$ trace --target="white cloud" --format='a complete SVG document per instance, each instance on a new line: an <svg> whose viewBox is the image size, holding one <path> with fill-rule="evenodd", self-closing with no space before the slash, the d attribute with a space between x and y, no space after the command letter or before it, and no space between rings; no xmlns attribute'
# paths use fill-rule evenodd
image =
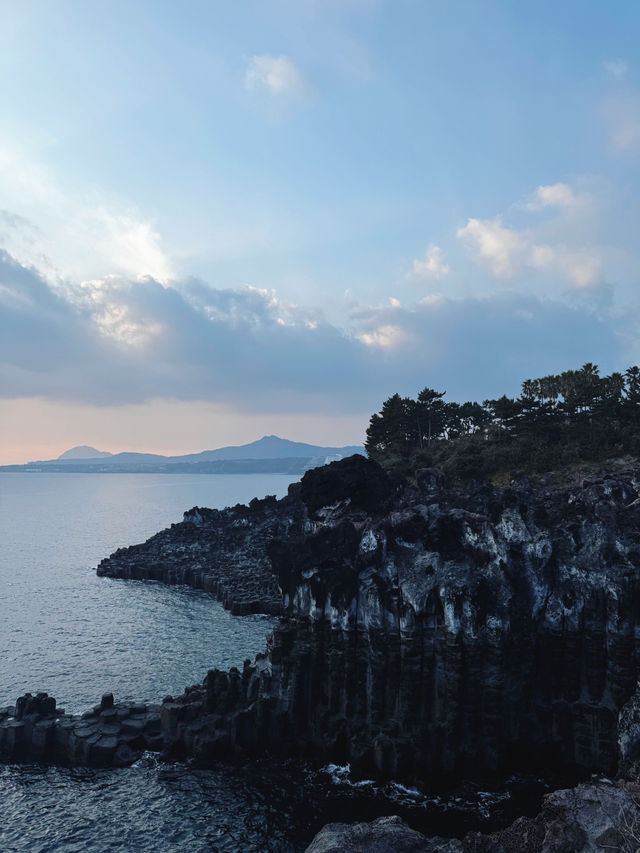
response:
<svg viewBox="0 0 640 853"><path fill-rule="evenodd" d="M560 269L573 285L579 288L590 288L603 283L602 261L596 252L590 249L570 250L562 248L555 250L555 257L551 263Z"/></svg>
<svg viewBox="0 0 640 853"><path fill-rule="evenodd" d="M124 200L97 193L86 194L65 188L49 169L18 151L5 147L0 149L0 193L4 204L11 212L4 211L0 223L0 232L4 246L21 262L37 266L51 280L66 277L77 280L97 278L112 274L135 278L148 276L165 283L174 276L171 262L154 225Z"/></svg>
<svg viewBox="0 0 640 853"><path fill-rule="evenodd" d="M164 283L173 277L172 267L161 245L161 237L149 222L140 220L132 213L117 212L104 208L95 211L94 229L103 234L104 251L113 251L113 259L118 269L124 274L136 277L149 276Z"/></svg>
<svg viewBox="0 0 640 853"><path fill-rule="evenodd" d="M629 70L629 66L627 62L621 59L612 60L604 62L604 67L608 74L614 77L619 78L625 77Z"/></svg>
<svg viewBox="0 0 640 853"><path fill-rule="evenodd" d="M430 308L437 308L446 304L446 300L445 296L441 293L431 293L424 297L420 301L420 305Z"/></svg>
<svg viewBox="0 0 640 853"><path fill-rule="evenodd" d="M565 183L559 182L555 184L539 186L525 207L529 210L535 211L550 207L562 209L573 212L590 207L592 202L591 196L587 193L575 193L571 187Z"/></svg>
<svg viewBox="0 0 640 853"><path fill-rule="evenodd" d="M362 343L369 347L389 350L394 348L403 342L407 339L407 333L398 325L383 325L369 332L363 333L357 337Z"/></svg>
<svg viewBox="0 0 640 853"><path fill-rule="evenodd" d="M516 228L505 224L500 215L490 219L471 218L456 234L471 250L477 262L489 269L497 279L511 280L529 273L536 272L561 278L575 288L593 288L603 284L603 259L606 255L606 248L597 242L598 206L596 196L590 192L579 191L563 181L540 186L523 202L514 206L514 211L538 212L544 210L554 214L541 221L536 218L533 223Z"/></svg>
<svg viewBox="0 0 640 853"><path fill-rule="evenodd" d="M518 230L506 227L499 216L491 220L468 219L467 225L458 230L458 235L474 252L478 261L488 267L497 278L512 279L529 271L541 271L559 274L575 287L586 288L602 284L602 263L595 250L582 247L572 248L562 244L550 245L536 240L535 232L531 229Z"/></svg>
<svg viewBox="0 0 640 853"><path fill-rule="evenodd" d="M306 83L303 75L294 63L286 55L274 56L266 54L252 56L245 73L245 88L250 91L257 90L265 90L275 96L302 94L306 87Z"/></svg>
<svg viewBox="0 0 640 853"><path fill-rule="evenodd" d="M528 252L527 238L518 231L505 227L502 223L501 217L497 216L492 220L481 220L474 218L470 218L465 226L458 230L457 236L469 245L475 252L478 259L489 267L496 277L508 279L514 277L523 265L523 259Z"/></svg>
<svg viewBox="0 0 640 853"><path fill-rule="evenodd" d="M415 276L427 279L441 279L450 273L450 268L445 259L445 254L441 248L434 244L430 244L423 259L415 259L413 263L413 272Z"/></svg>

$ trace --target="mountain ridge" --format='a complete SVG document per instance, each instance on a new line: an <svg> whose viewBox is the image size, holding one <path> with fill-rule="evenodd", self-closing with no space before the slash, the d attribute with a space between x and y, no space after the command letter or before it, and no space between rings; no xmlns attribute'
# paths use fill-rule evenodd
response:
<svg viewBox="0 0 640 853"><path fill-rule="evenodd" d="M75 446L63 452L55 461L59 461L67 459L82 460L104 458L114 455L110 452L106 451L100 451L91 446L85 445L78 445L80 446Z"/></svg>
<svg viewBox="0 0 640 853"><path fill-rule="evenodd" d="M230 446L188 454L173 456L128 451L113 453L98 450L88 445L80 445L64 452L56 459L30 462L23 465L12 465L0 466L0 471L41 471L81 473L85 472L152 473L235 473L281 472L286 473L302 472L310 467L355 454L366 455L363 446L328 447L292 441L273 435L266 435L256 441L241 445Z"/></svg>

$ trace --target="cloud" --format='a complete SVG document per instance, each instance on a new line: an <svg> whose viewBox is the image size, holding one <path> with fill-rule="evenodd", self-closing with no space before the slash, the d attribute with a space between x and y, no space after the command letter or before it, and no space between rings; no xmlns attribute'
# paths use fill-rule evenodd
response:
<svg viewBox="0 0 640 853"><path fill-rule="evenodd" d="M473 249L478 260L488 265L494 275L500 278L513 278L524 265L523 260L527 253L527 238L518 231L503 226L501 217L497 216L492 220L469 219L467 225L457 230L457 236Z"/></svg>
<svg viewBox="0 0 640 853"><path fill-rule="evenodd" d="M640 142L640 116L628 115L619 121L613 135L612 140L615 148L621 150L628 150L637 146Z"/></svg>
<svg viewBox="0 0 640 853"><path fill-rule="evenodd" d="M400 310L391 306L355 309L353 319L371 334L390 326L400 331L408 345L382 348L369 345L369 353L377 371L376 386L390 393L413 394L425 385L447 391L452 399L477 399L503 394L506 388L517 392L524 378L558 370L589 361L588 354L597 352L602 369L622 360L622 342L610 323L583 307L573 307L555 300L502 292L485 298L449 299L441 295L423 301L417 306Z"/></svg>
<svg viewBox="0 0 640 853"><path fill-rule="evenodd" d="M63 283L53 287L36 269L19 264L5 253L0 253L0 387L5 398L31 398L110 406L134 404L161 398L185 401L207 401L255 412L296 412L349 413L375 410L390 393L414 394L426 384L448 390L455 398L488 396L516 389L530 373L562 370L598 356L599 364L620 367L621 340L610 325L585 307L571 307L556 301L505 293L485 299L451 300L441 296L410 307L388 302L380 306L356 306L341 329L326 321L319 312L306 311L283 301L272 291L253 287L217 289L195 280L165 286L150 278L135 281L115 276L94 280L81 287Z"/></svg>
<svg viewBox="0 0 640 853"><path fill-rule="evenodd" d="M0 237L3 246L22 262L36 266L51 280L61 277L92 278L109 273L135 278L148 276L165 283L175 276L173 267L160 235L151 221L126 201L99 193L83 194L64 189L54 175L43 165L30 159L18 150L0 146L0 192L7 207L0 215Z"/></svg>
<svg viewBox="0 0 640 853"><path fill-rule="evenodd" d="M548 260L548 268L557 269L575 286L579 288L592 288L604 283L602 262L596 251L586 248L578 250L572 250L561 246L552 250Z"/></svg>
<svg viewBox="0 0 640 853"><path fill-rule="evenodd" d="M172 266L161 244L161 238L150 222L140 220L132 212L118 212L102 207L93 211L87 222L87 227L94 231L104 252L110 252L115 269L123 275L148 276L162 282L168 282L174 275Z"/></svg>
<svg viewBox="0 0 640 853"><path fill-rule="evenodd" d="M626 76L629 70L629 66L627 62L620 59L608 61L603 63L605 69L607 73L616 78L622 78Z"/></svg>
<svg viewBox="0 0 640 853"><path fill-rule="evenodd" d="M445 259L445 254L441 248L434 244L430 244L423 259L415 259L413 262L413 274L419 278L430 279L440 279L446 276L450 273L450 268Z"/></svg>
<svg viewBox="0 0 640 853"><path fill-rule="evenodd" d="M630 151L640 146L640 97L631 95L623 97L611 98L607 100L604 106L604 117L608 127L612 148L618 152Z"/></svg>
<svg viewBox="0 0 640 853"><path fill-rule="evenodd" d="M502 220L499 216L491 220L469 219L466 225L458 230L457 236L470 247L478 262L487 266L498 279L512 279L531 271L545 272L558 274L567 280L571 285L582 288L595 287L603 282L602 264L597 252L589 248L571 248L561 244L554 245L536 242L535 233L530 229L517 230L503 225Z"/></svg>
<svg viewBox="0 0 640 853"><path fill-rule="evenodd" d="M358 339L368 347L374 347L384 349L391 349L396 347L400 344L406 342L408 337L405 331L397 325L385 324L369 332L364 332L358 336Z"/></svg>
<svg viewBox="0 0 640 853"><path fill-rule="evenodd" d="M512 213L546 213L544 217L529 218L530 223L514 227L505 223L501 215L486 219L471 218L457 232L458 238L468 247L477 263L489 269L497 279L512 280L534 273L559 278L575 288L595 288L604 284L603 263L608 250L598 241L598 205L592 192L578 191L565 182L540 185L524 202L512 206Z"/></svg>
<svg viewBox="0 0 640 853"><path fill-rule="evenodd" d="M252 56L245 73L245 87L248 91L263 90L274 96L295 95L302 94L306 88L305 78L295 64L286 55L274 56L265 54Z"/></svg>
<svg viewBox="0 0 640 853"><path fill-rule="evenodd" d="M556 208L571 212L576 212L589 209L592 205L592 196L588 193L576 193L568 184L560 182L552 185L542 185L537 188L530 200L526 203L525 208L532 211L542 210L546 208Z"/></svg>
<svg viewBox="0 0 640 853"><path fill-rule="evenodd" d="M102 280L84 281L76 291L76 299L86 307L97 330L102 336L125 346L138 348L148 346L154 338L160 336L166 329L166 324L155 319L139 307L137 303L136 283L112 276ZM149 278L150 287L156 287L157 283Z"/></svg>

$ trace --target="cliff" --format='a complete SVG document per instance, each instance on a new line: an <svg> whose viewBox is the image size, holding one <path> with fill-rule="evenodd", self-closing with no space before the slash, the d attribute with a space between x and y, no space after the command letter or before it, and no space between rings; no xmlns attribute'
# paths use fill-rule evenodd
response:
<svg viewBox="0 0 640 853"><path fill-rule="evenodd" d="M503 490L480 484L461 490L447 490L437 469L419 470L412 484L393 480L375 463L357 456L308 472L283 500L268 498L221 511L193 508L182 521L140 545L118 551L98 567L98 574L185 583L213 591L234 612L282 612L265 650L240 670L210 671L204 681L177 697L167 697L160 708L161 736L157 742L167 756L195 758L205 764L220 758L269 754L351 763L353 769L383 777L417 777L438 783L527 769L614 772L621 752L627 765L637 763L640 752L640 701L634 695L638 674L640 507L638 470L622 466L606 476L575 477L570 483L518 480Z"/></svg>
<svg viewBox="0 0 640 853"><path fill-rule="evenodd" d="M166 753L194 756L206 763L219 757L267 752L339 761L384 776L416 775L433 779L470 777L532 767L576 768L610 773L616 766L618 713L635 689L638 673L637 631L639 616L640 510L638 470L621 468L615 475L578 479L568 486L520 481L503 490L480 484L462 491L446 491L437 470L417 471L415 486L393 482L374 462L354 457L308 472L281 502L252 502L252 508L234 508L210 517L224 548L217 558L214 545L207 552L213 564L226 567L259 565L264 576L275 571L283 596L283 617L270 638L266 652L239 672L210 671L203 685L163 704L161 713ZM189 574L190 552L184 551L183 571L162 570L166 578L201 584L200 575ZM189 542L199 542L200 521L189 513ZM211 571L198 557L198 573Z"/></svg>
<svg viewBox="0 0 640 853"><path fill-rule="evenodd" d="M253 500L248 506L240 505L222 511L197 507L185 512L183 521L157 534L142 544L120 549L100 563L96 570L99 576L126 579L155 580L170 584L186 584L212 593L233 613L239 615L254 613L280 614L282 610L282 599L267 551L267 543L288 536L293 525L300 525L302 508L287 499L278 503L273 496L262 500Z"/></svg>

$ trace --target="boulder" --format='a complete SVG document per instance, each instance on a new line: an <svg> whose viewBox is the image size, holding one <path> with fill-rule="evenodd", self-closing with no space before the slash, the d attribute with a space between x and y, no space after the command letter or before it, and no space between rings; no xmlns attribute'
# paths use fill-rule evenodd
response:
<svg viewBox="0 0 640 853"><path fill-rule="evenodd" d="M420 833L413 830L398 816L391 816L377 819L370 823L343 824L339 823L328 824L316 836L307 848L305 853L424 853L428 850L426 837ZM457 853L462 850L459 842L452 843L446 842L448 846L442 849L450 853Z"/></svg>

